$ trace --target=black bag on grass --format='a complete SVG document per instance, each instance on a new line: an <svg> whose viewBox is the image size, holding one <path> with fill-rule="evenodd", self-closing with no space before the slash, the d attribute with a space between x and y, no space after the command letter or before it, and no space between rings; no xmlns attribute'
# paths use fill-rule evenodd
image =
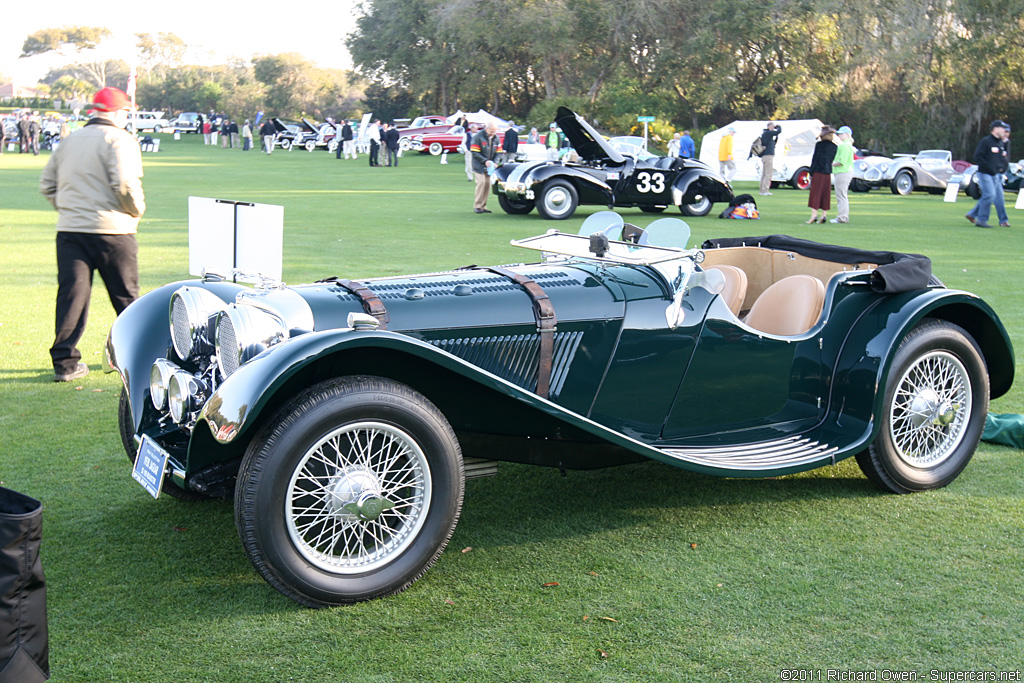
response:
<svg viewBox="0 0 1024 683"><path fill-rule="evenodd" d="M40 683L49 679L48 636L46 613L45 581L39 553L41 540L42 506L40 502L22 494L0 487L0 683Z"/></svg>

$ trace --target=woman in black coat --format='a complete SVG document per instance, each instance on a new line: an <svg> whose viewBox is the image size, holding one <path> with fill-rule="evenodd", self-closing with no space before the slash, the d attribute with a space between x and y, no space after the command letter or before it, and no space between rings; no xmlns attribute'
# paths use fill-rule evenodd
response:
<svg viewBox="0 0 1024 683"><path fill-rule="evenodd" d="M827 213L831 205L831 182L832 164L838 148L832 141L835 131L831 126L825 125L822 129L814 149L810 166L811 180L808 205L811 209L811 218L805 223L827 223Z"/></svg>

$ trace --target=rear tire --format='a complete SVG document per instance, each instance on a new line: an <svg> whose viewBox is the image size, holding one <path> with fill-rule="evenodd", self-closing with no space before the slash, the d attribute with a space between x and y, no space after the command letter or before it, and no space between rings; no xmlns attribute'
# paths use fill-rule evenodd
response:
<svg viewBox="0 0 1024 683"><path fill-rule="evenodd" d="M806 167L801 167L794 173L789 182L794 189L803 190L809 189L811 182L811 175L810 170Z"/></svg>
<svg viewBox="0 0 1024 683"><path fill-rule="evenodd" d="M988 407L989 379L982 354L973 338L962 328L946 321L928 320L917 326L902 341L893 360L886 386L878 434L867 450L856 455L857 462L867 477L881 489L898 494L941 488L953 481L970 461L983 432Z"/></svg>
<svg viewBox="0 0 1024 683"><path fill-rule="evenodd" d="M701 217L709 214L713 206L713 202L705 196L700 196L698 200L689 204L681 204L679 207L681 213L686 216L695 217Z"/></svg>
<svg viewBox="0 0 1024 683"><path fill-rule="evenodd" d="M255 568L271 586L298 602L313 608L350 603L397 593L409 587L436 561L451 537L461 509L464 487L462 455L455 434L443 415L429 400L408 386L383 378L361 376L333 379L315 385L286 404L251 443L243 459L236 486L235 517L240 539Z"/></svg>

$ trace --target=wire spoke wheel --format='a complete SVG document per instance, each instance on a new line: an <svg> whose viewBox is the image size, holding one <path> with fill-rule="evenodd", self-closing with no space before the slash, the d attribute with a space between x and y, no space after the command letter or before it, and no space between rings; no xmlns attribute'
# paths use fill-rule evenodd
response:
<svg viewBox="0 0 1024 683"><path fill-rule="evenodd" d="M972 403L972 391L966 368L955 356L945 351L937 351L922 356L906 371L900 380L890 410L890 435L898 456L911 466L926 467L937 465L949 458L963 439Z"/></svg>
<svg viewBox="0 0 1024 683"><path fill-rule="evenodd" d="M254 567L271 586L300 603L315 607L350 603L397 593L409 587L437 560L452 535L463 501L464 477L461 450L449 422L427 398L406 385L380 377L350 376L323 381L291 399L266 421L264 429L252 441L241 463L235 491L235 520L244 547Z"/></svg>
<svg viewBox="0 0 1024 683"><path fill-rule="evenodd" d="M907 334L894 354L884 392L884 401L878 415L879 431L867 448L855 456L864 474L879 488L895 493L906 493L940 488L954 480L970 461L984 428L989 396L988 372L981 352L975 340L961 327L944 320L925 320Z"/></svg>
<svg viewBox="0 0 1024 683"><path fill-rule="evenodd" d="M310 562L326 571L341 573L365 572L380 567L402 553L416 537L422 527L431 496L431 479L425 456L410 435L392 426L378 422L360 422L334 431L307 452L296 467L288 487L285 512L290 537L299 552Z"/></svg>

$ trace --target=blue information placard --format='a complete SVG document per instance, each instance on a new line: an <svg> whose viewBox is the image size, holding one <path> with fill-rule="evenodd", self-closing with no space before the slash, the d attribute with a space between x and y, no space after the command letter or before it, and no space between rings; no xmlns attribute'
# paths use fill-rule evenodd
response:
<svg viewBox="0 0 1024 683"><path fill-rule="evenodd" d="M155 498L159 497L169 454L155 443L148 436L144 436L142 440L132 473L133 478L138 482Z"/></svg>

